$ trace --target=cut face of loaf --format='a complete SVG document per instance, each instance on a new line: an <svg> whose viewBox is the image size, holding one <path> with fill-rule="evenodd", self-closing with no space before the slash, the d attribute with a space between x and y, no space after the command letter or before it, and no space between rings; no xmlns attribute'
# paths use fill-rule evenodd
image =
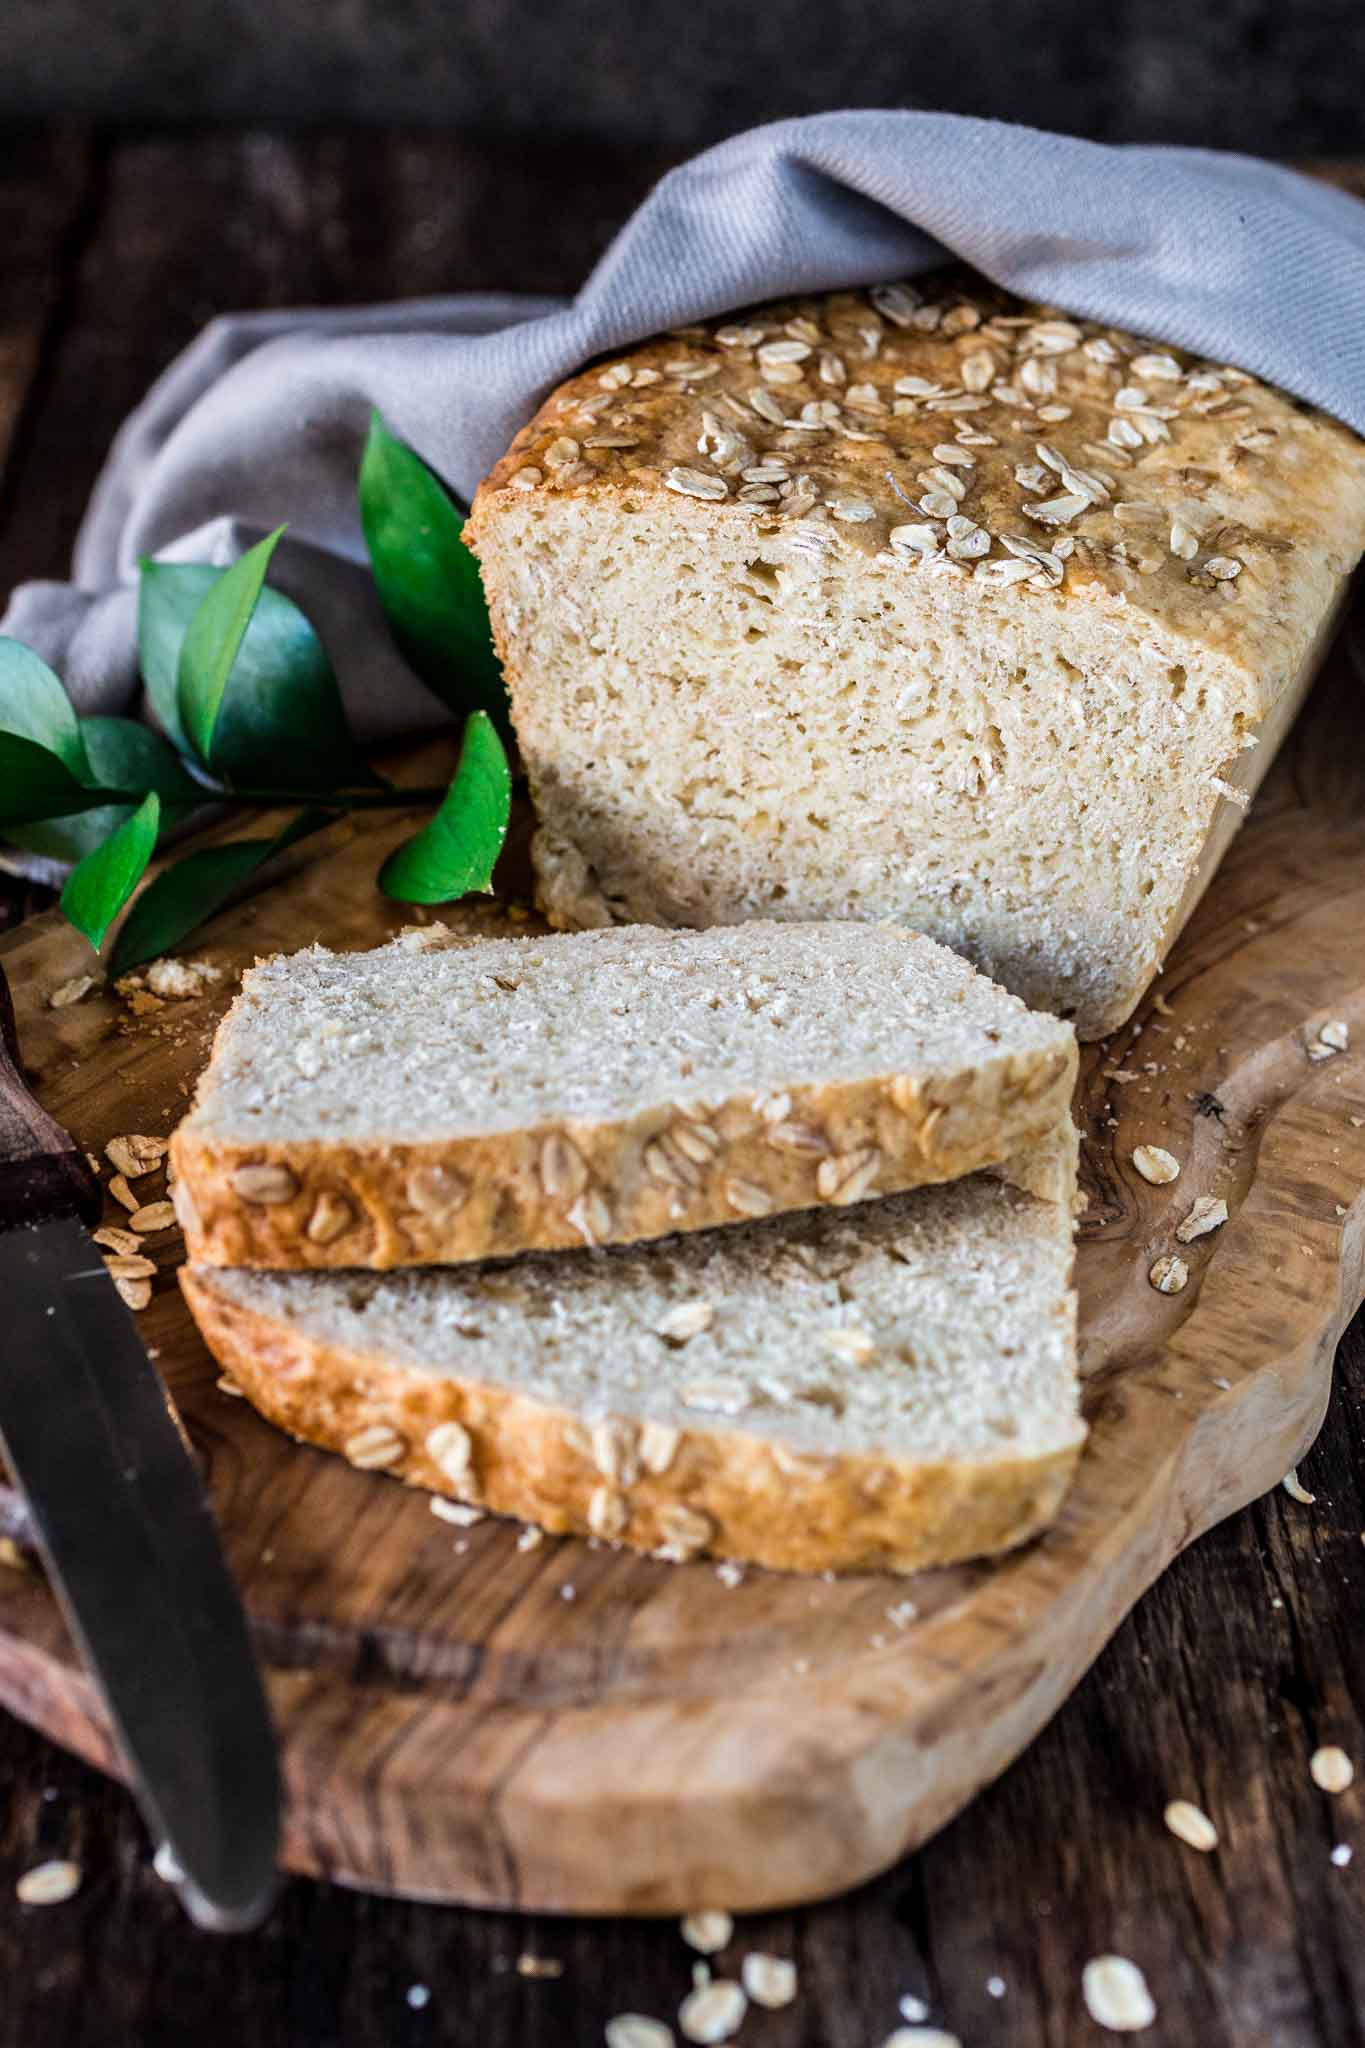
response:
<svg viewBox="0 0 1365 2048"><path fill-rule="evenodd" d="M221 1027L192 1112L174 1136L175 1194L191 1257L224 1265L389 1267L648 1238L815 1205L835 1206L995 1165L1053 1128L1069 1103L1077 1057L1070 1026L1034 1013L933 942L894 927L773 924L707 932L617 929L538 938L461 941L432 925L367 954L336 955L317 948L255 968Z"/></svg>
<svg viewBox="0 0 1365 2048"><path fill-rule="evenodd" d="M957 273L926 283L775 305L644 346L573 379L548 400L479 492L471 523L541 827L535 849L542 905L564 927L638 921L704 926L761 918L895 918L945 941L1030 1002L1073 1018L1081 1037L1101 1036L1128 1016L1218 860L1306 687L1365 537L1365 450L1348 430L1239 372L1011 300Z"/></svg>
<svg viewBox="0 0 1365 2048"><path fill-rule="evenodd" d="M784 1569L913 1569L1005 1549L1033 1535L1055 1516L1085 1435L1078 1411L1069 1205L1038 1200L985 1175L836 1212L809 1213L632 1248L529 1256L516 1262L389 1274L284 1274L189 1265L180 1276L197 1322L219 1361L265 1415L297 1436L406 1481L563 1532L596 1536L680 1560L708 1552Z"/></svg>

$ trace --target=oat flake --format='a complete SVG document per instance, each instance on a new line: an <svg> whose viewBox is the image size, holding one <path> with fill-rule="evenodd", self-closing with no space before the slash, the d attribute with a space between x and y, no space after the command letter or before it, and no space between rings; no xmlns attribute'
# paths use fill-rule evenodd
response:
<svg viewBox="0 0 1365 2048"><path fill-rule="evenodd" d="M733 1920L730 1914L722 1910L703 1910L686 1915L680 1923L683 1939L700 1954L711 1955L724 1948L733 1936Z"/></svg>
<svg viewBox="0 0 1365 2048"><path fill-rule="evenodd" d="M1342 1793L1352 1784L1355 1774L1354 1765L1344 1751L1338 1746L1325 1746L1316 1750L1310 1760L1310 1772L1314 1782L1322 1790L1330 1794Z"/></svg>
<svg viewBox="0 0 1365 2048"><path fill-rule="evenodd" d="M68 1860L49 1860L30 1869L21 1875L15 1887L20 1902L27 1905L46 1905L62 1903L70 1899L80 1888L83 1874L80 1866Z"/></svg>
<svg viewBox="0 0 1365 2048"><path fill-rule="evenodd" d="M679 2026L686 2040L699 2044L717 2044L730 2039L741 2025L748 2005L746 1994L738 1983L722 1979L697 1986L684 2000L679 2011Z"/></svg>
<svg viewBox="0 0 1365 2048"><path fill-rule="evenodd" d="M1156 2018L1156 2009L1141 1969L1127 1958L1111 1954L1092 1959L1085 1966L1082 1978L1083 1997L1088 2011L1097 2024L1116 2032L1140 2031L1150 2026Z"/></svg>
<svg viewBox="0 0 1365 2048"><path fill-rule="evenodd" d="M1219 1838L1216 1826L1202 1810L1187 1800L1177 1799L1167 1805L1163 1814L1165 1824L1172 1834L1192 1848L1204 1853L1210 1852L1217 1846Z"/></svg>

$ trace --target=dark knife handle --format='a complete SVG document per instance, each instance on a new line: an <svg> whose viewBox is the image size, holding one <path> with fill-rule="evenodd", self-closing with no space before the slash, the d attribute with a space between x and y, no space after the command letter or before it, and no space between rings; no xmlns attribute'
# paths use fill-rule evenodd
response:
<svg viewBox="0 0 1365 2048"><path fill-rule="evenodd" d="M4 972L0 967L0 1231L74 1212L93 1225L101 1209L98 1182L84 1155L71 1136L37 1102L23 1080L12 1000Z"/></svg>

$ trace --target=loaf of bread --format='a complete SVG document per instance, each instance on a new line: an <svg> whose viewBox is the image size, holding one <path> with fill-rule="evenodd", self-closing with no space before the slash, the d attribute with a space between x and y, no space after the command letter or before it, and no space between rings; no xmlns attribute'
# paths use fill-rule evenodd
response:
<svg viewBox="0 0 1365 2048"><path fill-rule="evenodd" d="M302 1439L414 1484L563 1533L590 1535L682 1560L707 1552L783 1569L913 1569L1006 1549L1053 1519L1085 1437L1077 1397L1070 1210L983 1175L842 1210L809 1212L627 1248L529 1255L516 1261L384 1274L283 1273L188 1265L181 1283L203 1335L225 1369L265 1416Z"/></svg>
<svg viewBox="0 0 1365 2048"><path fill-rule="evenodd" d="M515 939L459 940L439 925L414 929L371 953L333 954L319 947L257 966L222 1024L193 1108L173 1138L174 1194L191 1258L230 1266L387 1268L653 1237L814 1205L836 1206L995 1165L1052 1131L1067 1111L1077 1063L1071 1027L1031 1011L934 942L891 926L764 924L701 933L646 928ZM1044 1196L1075 1177L1072 1162L1037 1152L1032 1187Z"/></svg>
<svg viewBox="0 0 1365 2048"><path fill-rule="evenodd" d="M1350 431L1239 370L1014 299L957 270L928 281L771 305L668 336L594 365L553 393L479 491L466 532L479 557L540 826L535 852L543 907L560 926L639 922L706 927L754 919L896 919L948 943L1033 1004L1072 1018L1081 1037L1101 1036L1128 1017L1225 848L1310 679L1365 538L1365 448Z"/></svg>

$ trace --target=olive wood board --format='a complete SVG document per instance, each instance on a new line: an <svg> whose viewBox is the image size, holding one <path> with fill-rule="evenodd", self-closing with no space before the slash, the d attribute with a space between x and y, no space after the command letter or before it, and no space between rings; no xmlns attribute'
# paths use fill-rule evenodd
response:
<svg viewBox="0 0 1365 2048"><path fill-rule="evenodd" d="M829 1895L871 1876L932 1833L1016 1756L1069 1693L1128 1610L1182 1547L1279 1481L1314 1439L1329 1396L1334 1345L1365 1292L1365 770L1358 681L1340 643L1222 865L1132 1026L1084 1052L1077 1101L1087 1205L1077 1250L1089 1440L1058 1524L1003 1560L920 1574L807 1579L752 1570L730 1588L707 1561L677 1566L565 1538L521 1550L518 1526L490 1518L464 1531L430 1514L426 1495L286 1439L220 1386L173 1279L177 1238L149 1240L162 1269L141 1323L200 1457L267 1669L289 1790L283 1857L289 1869L425 1900L587 1913L769 1908ZM224 970L206 994L138 1017L111 991L53 1009L51 990L91 966L83 941L51 913L0 941L29 1074L44 1103L95 1153L123 1131L168 1132L183 1109L237 972L257 955L321 940L340 949L374 945L413 916L373 889L378 862L411 821L375 812L297 846L258 894L226 910L181 952ZM7 1568L0 1568L0 1703L111 1773L121 1770L98 1702L27 1545L22 1503L0 1488ZM1165 1296L1146 1277L1199 1193L1226 1198L1230 1222L1186 1248L1189 1285ZM450 923L495 931L537 927L504 899L451 910ZM1130 1163L1142 1143L1161 1143L1182 1162L1178 1181L1149 1186ZM1347 1023L1351 1048L1315 1062L1306 1049L1329 1018ZM430 780L430 747L389 767ZM524 842L502 869L524 894Z"/></svg>

